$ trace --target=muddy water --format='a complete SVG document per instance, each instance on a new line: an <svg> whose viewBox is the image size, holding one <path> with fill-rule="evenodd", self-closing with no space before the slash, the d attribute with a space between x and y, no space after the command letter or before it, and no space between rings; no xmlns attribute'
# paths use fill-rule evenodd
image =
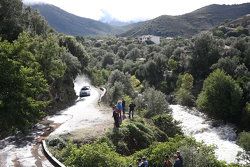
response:
<svg viewBox="0 0 250 167"><path fill-rule="evenodd" d="M32 167L36 166L41 167L53 167L50 163L44 156L41 150L41 146L39 142L40 138L44 138L48 135L59 135L66 134L81 128L90 127L101 124L111 119L109 114L105 114L97 108L97 102L99 98L101 91L91 86L91 96L77 99L76 104L66 109L59 112L55 115L47 118L43 121L47 126L40 124L35 125L31 133L25 136L18 135L8 137L0 141L0 167ZM90 85L89 81L83 76L78 76L74 82L76 94L78 94L82 86L86 85ZM50 134L52 130L52 134Z"/></svg>

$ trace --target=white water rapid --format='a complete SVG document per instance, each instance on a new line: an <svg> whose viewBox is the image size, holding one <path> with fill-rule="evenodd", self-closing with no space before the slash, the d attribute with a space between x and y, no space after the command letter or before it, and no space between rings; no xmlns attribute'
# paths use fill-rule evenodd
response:
<svg viewBox="0 0 250 167"><path fill-rule="evenodd" d="M236 136L237 138L235 131L233 127L229 125L223 125L215 126L217 127L212 126L212 122L208 120L208 118L203 114L202 114L195 110L191 110L185 107L183 107L179 105L169 105L172 110L172 115L175 120L180 122L180 125L184 134L187 136L191 136L195 138L196 140L201 142L202 140L205 144L209 145L213 145L216 147L215 152L216 155L219 160L227 161L225 162L230 163L237 162L237 156L238 152L243 152L243 149L236 144Z"/></svg>

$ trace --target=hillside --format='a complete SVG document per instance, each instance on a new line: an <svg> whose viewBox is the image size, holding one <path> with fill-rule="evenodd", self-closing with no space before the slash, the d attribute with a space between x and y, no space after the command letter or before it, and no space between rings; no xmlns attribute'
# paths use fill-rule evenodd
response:
<svg viewBox="0 0 250 167"><path fill-rule="evenodd" d="M52 27L57 31L61 33L65 33L65 34L82 36L91 35L99 35L114 34L123 32L119 29L106 24L99 21L96 21L92 19L80 17L69 13L55 6L46 4L38 4L30 6L34 9L37 9L40 13L43 17L44 16L47 21L51 27Z"/></svg>
<svg viewBox="0 0 250 167"><path fill-rule="evenodd" d="M186 14L178 16L173 16L163 15L151 20L134 24L132 29L120 35L122 36L133 36L149 34L163 36L191 36L204 30L207 30L222 23L227 20L233 20L250 13L250 3L245 3L238 5L211 5L207 6Z"/></svg>

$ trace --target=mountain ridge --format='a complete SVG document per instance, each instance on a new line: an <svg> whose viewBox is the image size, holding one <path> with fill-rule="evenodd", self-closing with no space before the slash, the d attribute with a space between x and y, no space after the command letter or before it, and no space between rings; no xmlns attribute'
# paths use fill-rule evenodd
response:
<svg viewBox="0 0 250 167"><path fill-rule="evenodd" d="M54 28L56 31L70 35L78 36L97 35L114 35L114 34L122 32L120 29L114 27L104 23L88 18L80 17L65 11L53 5L47 4L35 4L30 6L32 8L39 11L42 16L46 19L50 26Z"/></svg>
<svg viewBox="0 0 250 167"><path fill-rule="evenodd" d="M193 35L202 31L207 30L224 22L224 21L229 19L232 20L236 19L242 16L250 13L250 3L243 3L245 4L233 5L220 5L214 4L207 6L203 7L192 12L181 15L174 16L168 15L162 15L153 19L147 21L134 24L133 28L124 33L120 34L120 36L136 36L149 34L153 35L164 36L185 36L189 37Z"/></svg>

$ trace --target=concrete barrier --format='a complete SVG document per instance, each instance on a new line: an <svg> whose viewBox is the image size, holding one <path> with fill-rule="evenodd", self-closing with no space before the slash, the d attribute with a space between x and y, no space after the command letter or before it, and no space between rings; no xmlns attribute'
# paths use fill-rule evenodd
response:
<svg viewBox="0 0 250 167"><path fill-rule="evenodd" d="M66 167L66 166L57 160L49 151L47 147L46 141L44 140L42 140L42 145L43 151L47 159L56 167Z"/></svg>

